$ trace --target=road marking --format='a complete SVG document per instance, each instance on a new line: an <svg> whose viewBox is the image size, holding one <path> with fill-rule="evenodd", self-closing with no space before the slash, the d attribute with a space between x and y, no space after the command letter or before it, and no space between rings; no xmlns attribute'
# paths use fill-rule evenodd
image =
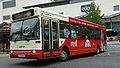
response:
<svg viewBox="0 0 120 68"><path fill-rule="evenodd" d="M110 53L116 53L120 52L120 51L110 51Z"/></svg>
<svg viewBox="0 0 120 68"><path fill-rule="evenodd" d="M107 56L103 53L101 53L102 56Z"/></svg>
<svg viewBox="0 0 120 68"><path fill-rule="evenodd" d="M103 56L100 54L98 54L98 56Z"/></svg>
<svg viewBox="0 0 120 68"><path fill-rule="evenodd" d="M111 54L109 53L103 52L105 53L101 53L93 56L100 56L98 57L107 56L111 56Z"/></svg>
<svg viewBox="0 0 120 68"><path fill-rule="evenodd" d="M108 56L111 56L110 53L107 53Z"/></svg>
<svg viewBox="0 0 120 68"><path fill-rule="evenodd" d="M0 54L0 56L9 56L9 54Z"/></svg>
<svg viewBox="0 0 120 68"><path fill-rule="evenodd" d="M120 47L120 45L108 45L108 48Z"/></svg>

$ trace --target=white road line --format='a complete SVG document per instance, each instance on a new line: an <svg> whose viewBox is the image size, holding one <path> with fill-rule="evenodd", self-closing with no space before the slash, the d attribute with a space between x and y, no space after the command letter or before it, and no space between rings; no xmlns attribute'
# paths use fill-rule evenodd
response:
<svg viewBox="0 0 120 68"><path fill-rule="evenodd" d="M98 56L100 57L103 56L111 56L111 54L109 53L101 53L93 56L99 57Z"/></svg>
<svg viewBox="0 0 120 68"><path fill-rule="evenodd" d="M103 53L101 53L102 56L107 56Z"/></svg>
<svg viewBox="0 0 120 68"><path fill-rule="evenodd" d="M111 56L109 52L107 55L110 56Z"/></svg>
<svg viewBox="0 0 120 68"><path fill-rule="evenodd" d="M120 51L110 51L110 53L119 53Z"/></svg>
<svg viewBox="0 0 120 68"><path fill-rule="evenodd" d="M103 56L100 54L98 54L98 56Z"/></svg>

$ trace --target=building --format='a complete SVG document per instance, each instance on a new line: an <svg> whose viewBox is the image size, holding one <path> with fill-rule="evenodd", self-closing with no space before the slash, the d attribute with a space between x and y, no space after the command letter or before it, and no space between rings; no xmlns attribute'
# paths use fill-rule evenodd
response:
<svg viewBox="0 0 120 68"><path fill-rule="evenodd" d="M0 22L9 20L10 19L10 15L14 13L18 12L31 7L38 7L45 8L49 10L55 11L55 12L64 14L70 16L75 17L80 16L86 14L83 12L90 9L90 7L89 6L91 2L95 2L97 6L98 5L99 5L103 15L104 13L106 17L107 16L114 14L118 12L120 12L120 6L119 8L120 1L116 0L103 0L105 1L101 0L0 0L0 6L1 4L0 11Z"/></svg>
<svg viewBox="0 0 120 68"><path fill-rule="evenodd" d="M120 14L120 1L118 0L103 0L105 1L101 0L0 0L0 23L4 22L8 22L8 23L10 22L11 14L13 14L17 12L19 12L25 9L27 9L33 7L39 7L54 11L58 13L63 14L74 17L78 17L84 15L85 13L85 11L90 10L90 4L91 2L95 2L96 5L100 6L100 7L102 14L106 15L105 16L103 20L104 22L108 23L107 27L108 29L107 31L111 30L115 32L117 31L117 35L120 35L120 29L119 31L120 26L119 28L120 22L119 16ZM117 20L112 20L115 19Z"/></svg>

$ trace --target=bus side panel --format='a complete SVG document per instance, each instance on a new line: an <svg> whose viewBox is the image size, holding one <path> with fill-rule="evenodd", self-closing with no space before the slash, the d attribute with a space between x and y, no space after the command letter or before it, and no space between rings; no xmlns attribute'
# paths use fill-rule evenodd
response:
<svg viewBox="0 0 120 68"><path fill-rule="evenodd" d="M66 46L69 48L70 55L75 55L87 53L96 52L96 49L99 44L100 46L100 40L88 40L74 39L65 39L64 43L61 45L60 46L60 52L61 52L63 47Z"/></svg>

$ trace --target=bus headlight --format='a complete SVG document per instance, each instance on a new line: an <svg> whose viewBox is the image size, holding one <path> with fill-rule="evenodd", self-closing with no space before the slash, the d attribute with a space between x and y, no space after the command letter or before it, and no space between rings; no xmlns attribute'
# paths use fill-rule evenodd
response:
<svg viewBox="0 0 120 68"><path fill-rule="evenodd" d="M10 51L10 53L13 53L13 51Z"/></svg>
<svg viewBox="0 0 120 68"><path fill-rule="evenodd" d="M33 49L33 53L36 53L35 49L34 51Z"/></svg>

